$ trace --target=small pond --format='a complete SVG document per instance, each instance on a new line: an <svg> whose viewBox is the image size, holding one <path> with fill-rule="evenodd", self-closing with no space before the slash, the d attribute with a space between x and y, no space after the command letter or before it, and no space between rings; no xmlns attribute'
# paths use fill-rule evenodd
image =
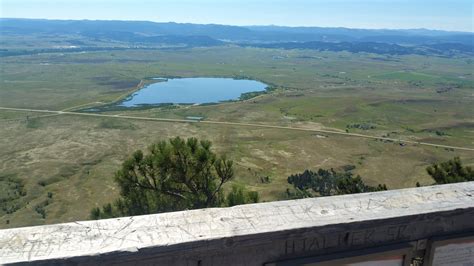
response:
<svg viewBox="0 0 474 266"><path fill-rule="evenodd" d="M146 105L154 105L174 103L177 104L195 104L214 103L232 100L238 100L241 95L245 93L266 91L267 85L261 82L253 80L240 80L229 78L192 78L160 79L157 78L158 82L146 86L139 90L123 101L118 105L125 107L136 107Z"/></svg>

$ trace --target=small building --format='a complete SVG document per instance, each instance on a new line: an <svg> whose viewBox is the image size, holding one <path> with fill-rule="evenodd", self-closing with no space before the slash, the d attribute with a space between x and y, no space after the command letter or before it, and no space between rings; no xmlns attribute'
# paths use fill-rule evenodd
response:
<svg viewBox="0 0 474 266"><path fill-rule="evenodd" d="M186 119L188 120L199 121L197 122L204 120L204 117L198 116L187 116Z"/></svg>

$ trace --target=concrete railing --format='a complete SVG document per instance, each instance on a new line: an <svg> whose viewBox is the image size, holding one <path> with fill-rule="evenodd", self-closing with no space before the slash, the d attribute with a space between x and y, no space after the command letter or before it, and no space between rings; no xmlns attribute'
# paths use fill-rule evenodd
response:
<svg viewBox="0 0 474 266"><path fill-rule="evenodd" d="M228 208L217 208L111 219L0 230L0 264L34 262L38 264L99 264L218 265L293 265L297 264L336 265L343 261L357 262L366 261L393 262L401 259L406 263L416 257L423 258L425 265L456 265L454 259L461 263L474 262L474 182L370 193L245 205Z"/></svg>

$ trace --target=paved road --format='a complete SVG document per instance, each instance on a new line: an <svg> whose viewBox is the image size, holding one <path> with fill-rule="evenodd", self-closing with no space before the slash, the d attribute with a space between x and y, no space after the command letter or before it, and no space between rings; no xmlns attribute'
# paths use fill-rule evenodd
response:
<svg viewBox="0 0 474 266"><path fill-rule="evenodd" d="M435 147L469 151L474 151L474 148L444 145L408 140L397 139L393 138L379 137L354 133L341 132L337 131L318 129L298 128L294 127L270 125L266 124L243 123L237 122L232 122L214 121L208 120L198 121L186 119L175 119L157 118L143 117L120 115L112 115L92 113L85 113L66 111L38 110L32 109L31 109L0 107L0 110L4 110L24 112L30 112L45 113L63 115L89 116L92 117L102 117L126 119L148 121L184 123L197 123L204 124L227 125L245 127L290 130L311 132L354 137L390 141L409 144L414 144Z"/></svg>

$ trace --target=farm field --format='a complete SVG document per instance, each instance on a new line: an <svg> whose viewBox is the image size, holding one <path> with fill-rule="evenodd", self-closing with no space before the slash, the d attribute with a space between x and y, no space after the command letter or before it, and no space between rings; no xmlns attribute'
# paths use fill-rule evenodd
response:
<svg viewBox="0 0 474 266"><path fill-rule="evenodd" d="M474 149L474 119L472 57L449 58L417 55L385 55L361 53L255 48L228 45L218 47L171 49L97 51L62 53L48 53L3 57L0 62L0 107L31 109L81 111L85 108L102 106L122 99L134 91L141 82L153 77L226 77L254 79L268 84L273 89L265 94L247 100L211 105L124 109L114 108L104 109L100 114L157 118L184 119L189 116L199 116L211 121L260 124L354 133ZM200 123L179 123L138 120L108 117L91 117L5 110L0 110L0 188L3 206L0 212L0 228L45 224L88 219L90 210L116 198L119 193L112 179L122 161L136 149L144 149L153 142L176 136L211 139L215 150L235 160L236 178L231 182L245 185L250 189L259 192L263 201L286 200L287 176L307 169L330 168L341 170L348 166L355 166L354 173L360 174L368 184L385 183L390 189L412 187L417 183L428 185L433 182L424 169L429 165L458 156L468 165L474 165L474 151L434 147L321 133ZM270 177L270 182L263 182L262 177Z"/></svg>

